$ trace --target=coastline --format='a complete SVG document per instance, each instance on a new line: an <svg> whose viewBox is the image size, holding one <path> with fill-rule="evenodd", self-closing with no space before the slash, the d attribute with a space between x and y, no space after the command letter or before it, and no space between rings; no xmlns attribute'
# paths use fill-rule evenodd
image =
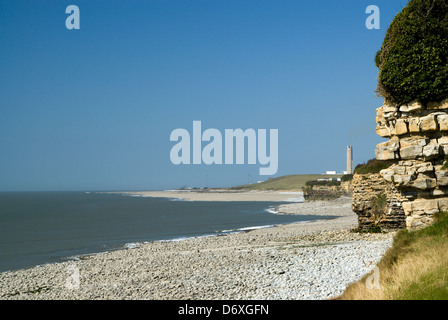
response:
<svg viewBox="0 0 448 320"><path fill-rule="evenodd" d="M167 300L196 299L328 299L341 294L347 285L367 274L392 243L392 234L358 234L349 232L356 224L356 215L350 210L351 198L342 198L328 201L281 204L278 209L284 214L293 214L301 210L319 215L334 215L335 219L288 224L219 236L190 238L179 241L159 241L136 244L125 249L83 256L77 260L39 266L33 268L0 273L0 299L33 299L37 300L54 299L150 299ZM79 281L77 286L72 287L76 275ZM325 209L332 208L330 213Z"/></svg>
<svg viewBox="0 0 448 320"><path fill-rule="evenodd" d="M104 192L139 197L157 197L177 199L187 201L248 201L291 202L304 202L303 192L281 191L232 191L224 189L207 189L202 191L190 190L175 190L153 191L134 191L112 192Z"/></svg>

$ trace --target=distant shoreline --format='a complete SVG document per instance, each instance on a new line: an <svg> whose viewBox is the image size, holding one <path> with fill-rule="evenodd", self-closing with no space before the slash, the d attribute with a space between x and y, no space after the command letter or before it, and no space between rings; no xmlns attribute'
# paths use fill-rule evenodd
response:
<svg viewBox="0 0 448 320"><path fill-rule="evenodd" d="M190 201L255 201L278 202L304 202L303 192L295 191L236 191L224 189L206 189L204 190L177 190L155 191L134 191L112 192L105 192L103 193L124 194L131 196L150 197L175 198Z"/></svg>

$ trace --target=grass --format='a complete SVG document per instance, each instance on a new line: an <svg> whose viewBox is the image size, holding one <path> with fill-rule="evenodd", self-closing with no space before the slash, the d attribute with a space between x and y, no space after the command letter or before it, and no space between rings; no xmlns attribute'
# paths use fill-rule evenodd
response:
<svg viewBox="0 0 448 320"><path fill-rule="evenodd" d="M341 175L310 174L300 174L298 175L288 175L270 179L259 183L238 186L230 188L232 190L260 190L264 191L271 190L290 190L301 191L302 187L305 187L306 182L319 179L326 178L334 178L341 177Z"/></svg>
<svg viewBox="0 0 448 320"><path fill-rule="evenodd" d="M386 253L378 264L380 275L380 289L368 289L366 285L367 275L359 281L350 285L338 299L346 300L448 300L448 213L444 212L437 215L434 223L427 227L415 231L401 230L395 235L393 245Z"/></svg>
<svg viewBox="0 0 448 320"><path fill-rule="evenodd" d="M379 224L372 223L367 230L365 229L355 228L351 230L352 232L361 233L384 233L386 232L382 230L381 226L377 225Z"/></svg>
<svg viewBox="0 0 448 320"><path fill-rule="evenodd" d="M444 162L442 168L440 169L444 170L448 169L448 156L447 154L444 158Z"/></svg>
<svg viewBox="0 0 448 320"><path fill-rule="evenodd" d="M360 164L356 166L354 172L357 174L361 174L378 173L383 169L385 169L392 165L395 162L391 161L379 160L375 159L371 159L366 163Z"/></svg>
<svg viewBox="0 0 448 320"><path fill-rule="evenodd" d="M341 185L341 181L325 181L311 180L313 181L308 181L304 184L309 187L318 186L339 186Z"/></svg>

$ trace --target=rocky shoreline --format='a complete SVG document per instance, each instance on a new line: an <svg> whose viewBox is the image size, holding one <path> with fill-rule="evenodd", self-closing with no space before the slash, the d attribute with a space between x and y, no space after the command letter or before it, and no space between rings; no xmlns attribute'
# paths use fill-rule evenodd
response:
<svg viewBox="0 0 448 320"><path fill-rule="evenodd" d="M286 225L221 236L194 238L180 241L154 242L138 245L134 248L103 253L82 257L75 261L44 265L28 269L0 273L0 299L145 299L175 300L186 299L202 300L233 299L329 299L342 293L347 285L367 274L391 245L393 233L381 234L365 234L353 233L349 230L356 226L357 217L351 210L351 198L341 198L336 200L305 203L294 203L278 206L280 214L307 214L334 215L334 219Z"/></svg>

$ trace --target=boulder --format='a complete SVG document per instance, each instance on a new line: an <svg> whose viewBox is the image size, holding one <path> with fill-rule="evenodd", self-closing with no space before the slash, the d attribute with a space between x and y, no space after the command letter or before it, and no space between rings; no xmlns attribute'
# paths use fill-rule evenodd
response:
<svg viewBox="0 0 448 320"><path fill-rule="evenodd" d="M422 153L425 160L430 160L438 157L439 155L440 146L436 143L431 143L423 147Z"/></svg>
<svg viewBox="0 0 448 320"><path fill-rule="evenodd" d="M426 132L437 131L438 129L437 122L435 116L431 114L428 115L423 117L420 117L420 129L422 132Z"/></svg>
<svg viewBox="0 0 448 320"><path fill-rule="evenodd" d="M436 196L434 197L440 196L444 196L448 195L448 189L442 189L436 188L431 191L431 196Z"/></svg>
<svg viewBox="0 0 448 320"><path fill-rule="evenodd" d="M409 132L413 133L417 133L420 132L420 123L419 118L410 118L408 124L409 122Z"/></svg>
<svg viewBox="0 0 448 320"><path fill-rule="evenodd" d="M418 177L417 179L413 181L411 186L415 188L424 190L428 189L432 189L436 187L437 183L436 184L436 179L432 178L422 177Z"/></svg>
<svg viewBox="0 0 448 320"><path fill-rule="evenodd" d="M393 178L392 178L395 185L395 186L400 187L409 186L411 181L413 180L413 176L411 175L403 175L397 174L399 175L393 175Z"/></svg>
<svg viewBox="0 0 448 320"><path fill-rule="evenodd" d="M423 107L419 102L412 102L405 105L400 106L399 108L400 112L415 112L420 111L424 108Z"/></svg>
<svg viewBox="0 0 448 320"><path fill-rule="evenodd" d="M448 114L444 114L446 115L438 115L437 117L437 121L439 126L439 130L442 131L448 131Z"/></svg>
<svg viewBox="0 0 448 320"><path fill-rule="evenodd" d="M380 171L381 176L387 181L390 182L394 182L393 179L395 172L393 170L389 169L384 169Z"/></svg>
<svg viewBox="0 0 448 320"><path fill-rule="evenodd" d="M431 142L431 140L425 137L417 136L413 136L411 137L403 138L398 140L401 148L409 147L410 146L419 146L423 147L427 145L427 144ZM414 165L413 163L410 165Z"/></svg>
<svg viewBox="0 0 448 320"><path fill-rule="evenodd" d="M439 198L437 199L438 203L439 210L442 211L448 211L448 198L444 197L446 198Z"/></svg>
<svg viewBox="0 0 448 320"><path fill-rule="evenodd" d="M383 114L390 113L394 113L398 111L398 108L396 106L388 104L384 104L382 107L382 110Z"/></svg>
<svg viewBox="0 0 448 320"><path fill-rule="evenodd" d="M448 170L441 170L434 173L436 174L437 184L439 186L448 186Z"/></svg>
<svg viewBox="0 0 448 320"><path fill-rule="evenodd" d="M391 160L398 159L399 157L398 153L399 147L398 137L394 136L390 140L383 143L381 143L377 145L377 149L375 151L376 159L381 160Z"/></svg>
<svg viewBox="0 0 448 320"><path fill-rule="evenodd" d="M412 202L412 214L416 215L429 214L434 214L438 212L439 212L439 204L438 199L417 199Z"/></svg>
<svg viewBox="0 0 448 320"><path fill-rule="evenodd" d="M390 137L391 135L390 131L388 127L384 125L378 124L376 128L376 132L379 136L384 137Z"/></svg>
<svg viewBox="0 0 448 320"><path fill-rule="evenodd" d="M425 163L418 164L417 163L415 167L416 171L414 172L419 173L433 173L434 171L434 167L431 162L423 162Z"/></svg>
<svg viewBox="0 0 448 320"><path fill-rule="evenodd" d="M423 155L423 147L418 145L414 145L400 149L400 158L403 159L414 159L421 158Z"/></svg>
<svg viewBox="0 0 448 320"><path fill-rule="evenodd" d="M407 122L402 119L398 119L396 122L395 127L395 134L398 135L403 135L408 133L408 129Z"/></svg>
<svg viewBox="0 0 448 320"><path fill-rule="evenodd" d="M376 123L380 124L384 124L383 125L387 122L386 121L383 116L383 107L381 107L376 109Z"/></svg>

